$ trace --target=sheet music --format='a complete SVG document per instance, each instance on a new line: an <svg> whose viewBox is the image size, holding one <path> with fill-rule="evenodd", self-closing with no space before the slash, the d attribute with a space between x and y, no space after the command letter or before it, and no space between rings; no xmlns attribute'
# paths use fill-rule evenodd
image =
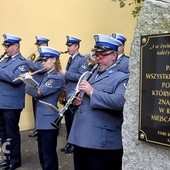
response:
<svg viewBox="0 0 170 170"><path fill-rule="evenodd" d="M26 77L28 78L24 78L23 81L26 85L30 87L37 88L39 84L31 77Z"/></svg>
<svg viewBox="0 0 170 170"><path fill-rule="evenodd" d="M58 108L51 104L47 102L45 102L41 100L38 101L43 104L47 107L58 113L60 112Z"/></svg>

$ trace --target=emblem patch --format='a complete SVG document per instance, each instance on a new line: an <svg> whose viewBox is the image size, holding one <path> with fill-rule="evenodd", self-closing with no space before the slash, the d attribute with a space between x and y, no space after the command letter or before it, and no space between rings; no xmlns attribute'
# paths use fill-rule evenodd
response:
<svg viewBox="0 0 170 170"><path fill-rule="evenodd" d="M19 70L22 71L27 71L25 69L25 65L21 65L20 67L19 65Z"/></svg>
<svg viewBox="0 0 170 170"><path fill-rule="evenodd" d="M45 83L46 87L52 87L52 85L54 80L49 80Z"/></svg>
<svg viewBox="0 0 170 170"><path fill-rule="evenodd" d="M86 62L85 62L80 66L84 69L86 69L88 66Z"/></svg>

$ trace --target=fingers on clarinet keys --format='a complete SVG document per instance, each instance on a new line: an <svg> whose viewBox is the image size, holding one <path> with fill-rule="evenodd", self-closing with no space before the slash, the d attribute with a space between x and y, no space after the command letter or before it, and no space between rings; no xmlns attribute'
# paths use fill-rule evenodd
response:
<svg viewBox="0 0 170 170"><path fill-rule="evenodd" d="M65 153L66 154L70 154L74 152L74 145L67 143L65 147L60 149L60 151Z"/></svg>

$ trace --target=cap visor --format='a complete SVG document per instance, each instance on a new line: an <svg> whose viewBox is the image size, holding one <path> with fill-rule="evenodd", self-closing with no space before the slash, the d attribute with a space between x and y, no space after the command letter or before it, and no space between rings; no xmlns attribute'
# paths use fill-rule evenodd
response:
<svg viewBox="0 0 170 170"><path fill-rule="evenodd" d="M94 46L91 51L100 51L98 52L102 51L100 52L111 50L113 49L107 48L104 46Z"/></svg>

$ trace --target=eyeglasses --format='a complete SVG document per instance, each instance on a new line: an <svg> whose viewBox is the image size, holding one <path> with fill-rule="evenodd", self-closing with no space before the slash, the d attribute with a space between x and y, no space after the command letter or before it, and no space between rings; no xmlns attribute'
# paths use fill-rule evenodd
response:
<svg viewBox="0 0 170 170"><path fill-rule="evenodd" d="M103 59L107 56L113 53L115 53L113 50L112 52L103 54L103 53L96 54L96 58L101 59Z"/></svg>

